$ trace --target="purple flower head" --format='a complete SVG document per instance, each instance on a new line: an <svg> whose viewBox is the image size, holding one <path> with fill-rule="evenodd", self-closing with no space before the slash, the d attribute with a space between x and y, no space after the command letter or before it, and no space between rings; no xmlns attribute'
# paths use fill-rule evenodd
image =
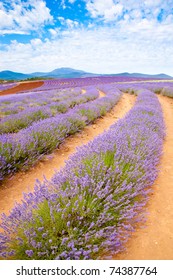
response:
<svg viewBox="0 0 173 280"><path fill-rule="evenodd" d="M27 256L32 257L34 252L32 251L34 250L26 250L25 252Z"/></svg>

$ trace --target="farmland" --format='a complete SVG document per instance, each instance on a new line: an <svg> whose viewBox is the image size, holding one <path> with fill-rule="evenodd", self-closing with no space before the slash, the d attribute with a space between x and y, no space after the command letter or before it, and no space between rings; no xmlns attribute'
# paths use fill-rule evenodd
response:
<svg viewBox="0 0 173 280"><path fill-rule="evenodd" d="M129 78L102 77L80 79L54 80L46 81L32 90L27 89L17 94L9 93L7 89L1 91L0 116L0 155L1 163L0 178L1 182L0 199L2 207L1 212L6 212L2 217L0 241L0 255L4 259L98 259L102 257L125 258L122 252L126 243L131 253L136 244L129 244L129 237L134 230L139 231L138 224L144 223L145 209L152 200L153 191L158 199L158 188L152 187L159 179L158 174L160 161L166 152L163 147L166 139L165 122L168 117L163 115L161 104L168 105L171 118L172 110L173 85L172 81L157 81ZM31 185L31 193L27 192L27 188L31 181L35 184L35 191ZM46 179L42 179L40 170L45 170ZM20 204L14 206L15 197ZM34 182L40 176L40 182ZM22 191L26 192L22 199ZM66 156L60 157L67 152ZM139 253L138 259L142 258ZM8 198L11 197L11 203Z"/></svg>

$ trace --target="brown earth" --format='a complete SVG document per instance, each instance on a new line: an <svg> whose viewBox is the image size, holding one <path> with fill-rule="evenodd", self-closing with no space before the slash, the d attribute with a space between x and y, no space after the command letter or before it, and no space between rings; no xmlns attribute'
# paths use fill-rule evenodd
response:
<svg viewBox="0 0 173 280"><path fill-rule="evenodd" d="M99 90L99 96L100 98L105 96L105 93L103 91Z"/></svg>
<svg viewBox="0 0 173 280"><path fill-rule="evenodd" d="M153 186L153 193L150 198L146 209L148 213L147 221L144 228L139 228L134 232L129 240L126 245L127 250L124 252L116 255L112 259L119 260L173 260L173 127L172 123L173 117L173 100L167 97L159 96L159 100L162 106L167 131L167 135L164 143L163 154L159 167L160 172L158 177Z"/></svg>
<svg viewBox="0 0 173 280"><path fill-rule="evenodd" d="M34 188L36 178L43 182L43 175L45 175L47 179L51 178L55 171L55 169L59 169L64 166L65 162L71 154L75 152L76 148L82 145L87 143L98 135L102 133L107 129L120 118L124 116L126 112L130 110L134 104L136 99L134 95L124 94L116 106L108 113L102 118L97 119L94 124L85 127L83 131L67 138L61 146L49 156L45 156L42 160L27 172L20 172L15 175L10 179L4 180L2 185L0 188L0 213L7 213L14 205L15 201L19 202L22 198L22 193L25 192L32 191Z"/></svg>
<svg viewBox="0 0 173 280"><path fill-rule="evenodd" d="M42 81L33 81L29 82L22 82L17 85L16 86L9 89L4 90L0 92L0 96L11 94L15 94L21 92L34 89L39 87L43 85L45 83Z"/></svg>

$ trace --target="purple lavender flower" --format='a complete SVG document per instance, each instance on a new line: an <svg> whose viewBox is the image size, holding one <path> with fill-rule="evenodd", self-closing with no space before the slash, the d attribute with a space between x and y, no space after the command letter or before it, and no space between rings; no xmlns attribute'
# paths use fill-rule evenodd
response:
<svg viewBox="0 0 173 280"><path fill-rule="evenodd" d="M26 250L25 252L27 256L32 257L34 252L32 251L34 250Z"/></svg>
<svg viewBox="0 0 173 280"><path fill-rule="evenodd" d="M44 229L44 227L39 227L38 230L40 232L42 232Z"/></svg>

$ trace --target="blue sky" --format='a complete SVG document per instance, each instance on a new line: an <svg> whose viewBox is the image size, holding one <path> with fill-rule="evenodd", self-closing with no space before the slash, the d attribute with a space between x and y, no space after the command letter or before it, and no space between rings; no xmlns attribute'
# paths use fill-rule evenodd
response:
<svg viewBox="0 0 173 280"><path fill-rule="evenodd" d="M137 72L153 74L156 73L165 73L173 75L173 0L76 0L0 0L0 70L9 70L27 73L39 71L50 71L56 68L63 67L69 67L83 70L95 73L106 73Z"/></svg>

